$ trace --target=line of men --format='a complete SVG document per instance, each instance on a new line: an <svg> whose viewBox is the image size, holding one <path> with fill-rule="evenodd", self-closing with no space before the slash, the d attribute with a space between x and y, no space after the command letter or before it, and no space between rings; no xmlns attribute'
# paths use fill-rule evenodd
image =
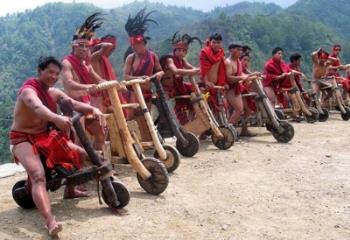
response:
<svg viewBox="0 0 350 240"><path fill-rule="evenodd" d="M95 31L103 22L97 13L88 18L75 32L72 43L72 52L63 59L62 63L51 57L41 58L38 65L38 76L27 80L18 92L14 115L14 119L10 134L11 149L16 161L21 163L28 173L33 199L44 220L50 235L55 235L62 230L62 225L57 222L52 212L49 198L46 188L45 171L40 156L45 156L47 165L50 169L56 164L62 164L68 169L81 169L81 159L87 157L85 150L71 140L69 133L72 123L69 117L59 115L56 106L61 99L70 99L75 110L95 117L85 121L85 126L94 138L94 148L101 149L105 139L104 126L101 122L102 114L110 111L111 103L106 93L95 91L98 84L105 81L118 79L109 58L117 46L116 36L108 35L99 39L94 37ZM200 67L193 66L186 59L190 44L195 40L200 40L187 34L181 35L175 34L172 40L173 52L159 60L158 56L146 46L150 37L144 36L147 29L148 16L143 8L133 19L130 15L124 29L129 33L130 51L126 56L123 72L123 79L147 78L153 75L164 84L169 96L189 94L191 90L190 84L184 81L184 77L199 75L202 83L209 88L215 85L223 86L227 89L226 98L233 111L228 120L234 125L238 123L243 113L247 116L253 110L251 99L243 99L241 94L251 91L250 80L263 74L259 72L251 72L249 68L251 48L235 44L229 46L229 57L225 59L222 36L217 33L210 36L200 54ZM279 89L288 86L288 78L291 72L301 77L300 65L301 56L297 54L292 55L290 66L283 62L283 49L277 48L272 51L272 58L268 60L264 68L264 88L274 107L277 102L277 98L280 94ZM314 71L314 90L319 91L320 84L326 84L321 78L328 74L337 74L337 70L343 69L338 56L340 46L336 44L330 57L321 48L313 53ZM84 187L66 187L64 198L84 197L89 196ZM183 123L183 110L192 108L189 104L179 102L174 108L181 123ZM118 96L124 101L133 102L137 99L132 91L125 91ZM151 84L144 84L141 89L147 102L152 98ZM53 87L60 77L65 91L63 92ZM246 126L243 126L242 135L251 136ZM135 115L131 110L125 113L129 119ZM302 92L303 85L300 77L296 79ZM350 89L348 81L341 79L342 83Z"/></svg>

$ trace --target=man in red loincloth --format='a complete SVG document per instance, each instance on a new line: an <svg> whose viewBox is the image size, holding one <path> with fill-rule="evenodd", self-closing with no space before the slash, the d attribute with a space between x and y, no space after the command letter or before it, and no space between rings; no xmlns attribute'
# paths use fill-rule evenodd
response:
<svg viewBox="0 0 350 240"><path fill-rule="evenodd" d="M56 165L60 165L68 170L80 168L80 157L86 156L85 151L70 140L68 136L68 132L72 126L72 122L69 117L58 115L56 107L57 103L60 99L69 99L71 100L75 111L81 112L85 114L91 114L98 117L103 114L97 109L87 104L76 101L70 98L60 90L53 88L57 80L62 67L61 63L53 57L40 58L38 66L38 77L29 79L23 84L18 93L14 113L14 119L9 135L12 152L17 163L21 163L27 171L28 177L31 187L31 191L34 202L45 221L50 235L55 235L62 230L62 226L56 222L55 218L52 213L48 194L46 188L46 183L45 172L40 155L45 156L47 168L51 169ZM84 197L89 195L85 192L83 192L71 186L67 186L63 197L67 198Z"/></svg>

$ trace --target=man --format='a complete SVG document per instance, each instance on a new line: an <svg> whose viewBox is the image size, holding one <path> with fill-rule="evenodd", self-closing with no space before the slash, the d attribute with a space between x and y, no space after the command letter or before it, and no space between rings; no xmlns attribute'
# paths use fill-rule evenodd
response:
<svg viewBox="0 0 350 240"><path fill-rule="evenodd" d="M134 18L129 17L125 26L125 30L126 30L129 36L129 40L131 47L126 54L127 56L125 62L123 71L125 80L130 80L139 78L143 78L145 79L155 74L156 79L160 81L164 73L162 69L157 55L146 47L147 42L150 38L143 35L147 30L147 22L156 22L153 20L148 18L149 14L145 14L145 9L143 9L139 12L138 12ZM149 103L152 97L151 84L149 81L148 83L142 84L141 87L145 100ZM129 102L137 102L135 94L131 90ZM129 111L130 115L132 116L134 112Z"/></svg>
<svg viewBox="0 0 350 240"><path fill-rule="evenodd" d="M164 88L168 93L169 96L188 95L192 93L192 87L191 83L184 83L184 76L192 76L199 75L200 69L193 66L186 60L186 56L188 52L189 45L196 39L200 44L201 42L198 38L189 36L188 34L180 35L176 32L173 36L172 41L173 51L173 55L167 55L162 57L160 62L165 73L162 79L162 83ZM187 115L187 110L193 110L191 102L187 99L181 99L176 101L175 112L181 124L185 124L188 122Z"/></svg>
<svg viewBox="0 0 350 240"><path fill-rule="evenodd" d="M295 53L290 56L290 61L289 68L292 70L296 73L300 73L301 74L296 74L294 75L296 83L298 87L300 92L304 92L304 84L302 80L302 75L303 77L301 66L301 61L302 57L299 53Z"/></svg>
<svg viewBox="0 0 350 240"><path fill-rule="evenodd" d="M200 73L201 79L206 86L211 87L216 85L223 86L227 86L225 65L224 61L225 59L225 55L224 51L222 47L222 39L223 41L221 34L215 33L209 37L209 39L206 44L206 47L203 48L200 53Z"/></svg>
<svg viewBox="0 0 350 240"><path fill-rule="evenodd" d="M99 103L92 100L100 99L102 93L93 93L94 90L97 84L104 81L94 70L90 62L90 40L94 35L96 29L100 27L102 23L97 12L86 19L83 25L78 29L73 37L72 48L72 53L64 58L62 63L63 69L61 77L64 88L67 94L73 99L99 107ZM91 119L85 119L85 126L88 131L94 138L94 146L96 150L101 150L105 140L104 132L98 120Z"/></svg>
<svg viewBox="0 0 350 240"><path fill-rule="evenodd" d="M109 59L111 55L115 50L117 46L117 38L113 35L107 35L99 39L94 39L92 45L91 64L94 70L102 79L109 80L118 80L117 74L114 69ZM101 95L95 97L91 97L93 102L95 102L100 110L104 113L111 112L111 103L107 91L103 91ZM124 103L126 102L121 92L119 96L121 102ZM127 111L125 109L123 114L127 115Z"/></svg>
<svg viewBox="0 0 350 240"><path fill-rule="evenodd" d="M289 81L289 78L291 70L287 64L283 60L283 49L277 46L272 52L272 57L266 63L264 67L264 73L266 76L263 81L264 90L271 103L274 108L277 102L277 95L280 99L284 97L283 96L280 91L281 83L284 81Z"/></svg>
<svg viewBox="0 0 350 240"><path fill-rule="evenodd" d="M226 78L229 85L229 89L226 95L229 105L233 108L234 112L233 112L228 121L234 125L237 125L243 113L244 109L244 105L246 106L245 110L249 111L247 108L247 104L244 104L241 93L242 87L243 82L251 81L251 77L255 76L255 74L243 74L243 68L240 59L242 50L242 46L238 44L231 44L229 47L230 56L225 60L226 72ZM244 124L240 136L253 136L253 134L249 132L246 124Z"/></svg>
<svg viewBox="0 0 350 240"><path fill-rule="evenodd" d="M321 48L320 48L312 53L313 71L312 89L319 95L320 93L320 87L327 86L331 86L331 84L329 81L322 79L327 76L330 71L329 68L336 59L330 57L328 53Z"/></svg>
<svg viewBox="0 0 350 240"><path fill-rule="evenodd" d="M29 79L23 84L17 95L17 100L14 111L14 119L9 136L12 152L17 162L21 163L27 172L30 183L33 200L45 222L50 235L55 235L62 230L62 225L57 223L52 213L48 194L46 188L46 184L45 171L40 158L40 154L46 157L46 164L48 168L52 168L58 163L68 170L80 167L80 156L86 156L85 150L72 143L67 133L72 126L72 122L70 118L57 114L56 106L59 100L64 99L70 99L75 110L87 114L92 114L95 116L101 116L102 114L99 110L86 104L71 99L62 92L53 87L57 80L62 67L59 61L52 57L47 57L41 59L38 65L38 77ZM67 198L84 197L89 195L68 185L63 196Z"/></svg>
<svg viewBox="0 0 350 240"><path fill-rule="evenodd" d="M337 44L335 44L332 49L332 52L330 57L334 59L334 60L329 68L329 72L328 75L336 77L337 83L341 84L343 89L344 89L343 96L347 101L347 103L349 99L350 87L350 81L348 77L349 75L349 66L347 65L342 65L341 58L340 60L341 45ZM340 70L347 70L347 77L345 78L340 75L338 71Z"/></svg>

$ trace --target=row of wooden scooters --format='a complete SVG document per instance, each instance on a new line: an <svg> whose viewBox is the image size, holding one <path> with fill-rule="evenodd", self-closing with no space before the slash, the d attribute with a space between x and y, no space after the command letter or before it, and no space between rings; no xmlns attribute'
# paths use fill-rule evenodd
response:
<svg viewBox="0 0 350 240"><path fill-rule="evenodd" d="M124 184L114 176L113 166L119 163L127 161L136 172L139 184L147 193L157 195L165 191L169 182L169 174L177 169L180 163L180 155L187 157L193 157L199 150L199 142L198 137L202 135L211 136L212 143L221 150L227 150L232 147L237 137L235 129L227 120L227 110L225 106L225 88L217 85L211 89L201 89L198 83L194 77L188 78L193 87L192 95L176 96L174 100L189 100L194 109L186 124L181 125L169 105L169 99L159 81L151 77L147 79L136 79L128 81L108 81L98 85L98 90L107 91L113 108L113 113L105 115L109 134L109 141L104 145L102 153L97 153L93 148L80 122L80 114L74 114L69 103L61 103L61 110L67 115L73 116L73 125L82 144L94 165L86 169L69 172L59 167L52 170L47 170L47 188L53 192L63 185L79 185L96 178L98 183L102 185L102 197L105 203L113 209L123 208L129 203L130 195ZM283 90L289 96L291 108L287 109L276 109L272 106L263 89L261 78L258 77L252 80L254 92L242 96L255 99L255 112L253 118L249 118L250 125L265 127L279 143L287 143L294 138L294 128L287 120L288 115L302 114L308 122L327 121L329 109L323 108L317 96L312 91L300 93L293 77L291 75L292 88ZM344 120L350 120L350 110L344 103L339 87L334 79L333 85L322 89L323 93L341 114ZM12 191L13 197L17 204L24 208L33 208L35 205L28 190L28 181L23 180L16 183ZM154 86L155 92L152 102L157 108L158 118L154 121L144 99L140 85L145 83L150 80ZM119 97L118 92L121 85L127 86L133 89L137 99L137 103L122 104ZM125 117L123 110L127 108L131 108L141 113L129 122ZM176 147L165 143L165 138L176 138ZM101 155L108 161L102 160Z"/></svg>

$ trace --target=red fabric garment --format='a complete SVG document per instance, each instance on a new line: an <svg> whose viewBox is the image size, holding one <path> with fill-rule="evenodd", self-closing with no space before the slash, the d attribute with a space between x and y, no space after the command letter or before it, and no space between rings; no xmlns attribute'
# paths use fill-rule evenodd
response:
<svg viewBox="0 0 350 240"><path fill-rule="evenodd" d="M80 62L82 61L72 54L71 54L63 58L68 61L69 61L74 71L78 76L81 82L81 84L94 84L90 76L90 74L88 70L85 66L82 62ZM86 95L80 97L80 101L84 102L85 103L89 103L90 101L90 95ZM95 94L91 94L91 96L93 96L97 97L101 96L101 93L93 93Z"/></svg>
<svg viewBox="0 0 350 240"><path fill-rule="evenodd" d="M46 107L49 108L52 112L57 113L57 107L56 103L51 97L48 92L48 88L37 79L35 78L28 78L23 84L19 90L17 94L17 96L21 94L22 93L24 89L29 88L33 89L36 93L39 98Z"/></svg>
<svg viewBox="0 0 350 240"><path fill-rule="evenodd" d="M266 63L264 68L264 72L266 76L263 81L263 86L266 87L268 86L273 88L273 89L277 91L280 87L280 83L285 79L278 80L280 81L275 81L275 78L280 75L284 73L287 73L291 71L288 65L283 61L278 62L271 58Z"/></svg>
<svg viewBox="0 0 350 240"><path fill-rule="evenodd" d="M207 46L207 47L203 48L200 53L200 62L201 78L204 79L204 78L208 73L213 65L219 62L220 62L220 64L218 72L218 76L217 85L222 86L226 85L227 83L225 65L224 60L225 54L223 50L224 49L222 49L216 53L214 53L211 47Z"/></svg>
<svg viewBox="0 0 350 240"><path fill-rule="evenodd" d="M235 95L239 95L243 89L242 88L242 84L238 82L237 82L233 84L229 84L231 89L233 89L235 94ZM242 76L243 72L243 68L240 60L238 58L237 61L237 67L236 65L237 70L236 74L233 76L239 77L237 76Z"/></svg>
<svg viewBox="0 0 350 240"><path fill-rule="evenodd" d="M36 134L30 134L14 131L9 132L10 145L16 145L24 142L28 142L32 144L34 153L43 155L46 159L46 164L49 169L53 169L57 165L61 166L68 170L72 170L73 168L80 169L81 165L79 153L69 148L68 143L69 139L66 133L60 132L56 130L52 130L47 132ZM17 164L19 159L15 159Z"/></svg>
<svg viewBox="0 0 350 240"><path fill-rule="evenodd" d="M135 58L135 54L133 57L132 64L132 75L135 76L151 76L154 74L155 70L155 55L152 51L148 50L144 56L140 61L138 65L134 71L133 67L133 63ZM142 92L146 102L150 101L152 98L152 91L150 90L142 90Z"/></svg>
<svg viewBox="0 0 350 240"><path fill-rule="evenodd" d="M148 50L147 50L145 55L144 55L142 59L140 59L139 63L135 70L133 68L132 71L132 75L135 76L151 76L154 74L155 62L155 55L152 51ZM134 57L135 59L135 54Z"/></svg>
<svg viewBox="0 0 350 240"><path fill-rule="evenodd" d="M341 66L341 62L338 56L337 57L334 53L330 55L330 57L338 59L336 61L332 61L332 62L331 66L336 67L337 67ZM336 71L338 70L329 69L329 71L327 75L329 76L333 76L340 77L340 74Z"/></svg>
<svg viewBox="0 0 350 240"><path fill-rule="evenodd" d="M177 96L178 95L183 95L190 94L192 91L192 84L190 83L185 83L183 77L184 76L175 76L175 80L174 84ZM179 69L185 69L185 64L184 60L181 60L175 57L173 57L173 59L175 66Z"/></svg>
<svg viewBox="0 0 350 240"><path fill-rule="evenodd" d="M347 78L343 78L338 82L341 84L342 84L343 89L350 94L350 79L349 77Z"/></svg>
<svg viewBox="0 0 350 240"><path fill-rule="evenodd" d="M193 115L194 110L191 102L190 99L177 99L176 102L175 108L175 112L180 123L182 125L186 124L190 119L188 119L188 115L191 111L191 115ZM191 94L192 90L192 84L190 83L184 83L183 80L183 76L175 76L174 82L175 94L176 95L186 95ZM180 59L176 58L178 57L173 56L173 60L175 65L178 69L183 69L185 68L185 64L184 60Z"/></svg>

